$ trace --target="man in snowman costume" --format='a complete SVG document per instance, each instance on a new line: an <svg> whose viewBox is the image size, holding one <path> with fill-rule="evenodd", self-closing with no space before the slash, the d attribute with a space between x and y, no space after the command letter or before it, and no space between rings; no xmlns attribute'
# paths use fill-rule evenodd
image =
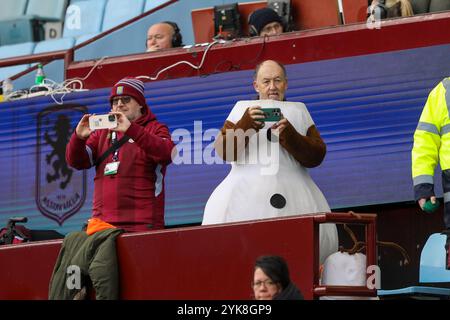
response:
<svg viewBox="0 0 450 320"><path fill-rule="evenodd" d="M326 199L309 174L307 169L320 165L326 155L326 147L304 103L285 101L285 95L288 85L286 71L283 65L273 60L267 60L256 66L253 84L260 100L240 101L236 103L216 138L215 149L218 155L231 164L231 171L213 192L206 204L202 224L206 225L325 212L331 211ZM323 263L326 257L338 249L338 238L335 224L320 224L320 263ZM266 121L267 117L275 115L279 109L281 115L280 119Z"/></svg>

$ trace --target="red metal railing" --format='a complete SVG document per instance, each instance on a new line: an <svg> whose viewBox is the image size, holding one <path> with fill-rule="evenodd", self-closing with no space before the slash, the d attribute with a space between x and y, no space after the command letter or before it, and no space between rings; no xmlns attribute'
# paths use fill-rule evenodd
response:
<svg viewBox="0 0 450 320"><path fill-rule="evenodd" d="M120 274L120 285L121 299L163 299L206 300L210 299L225 300L244 300L253 299L250 284L253 277L254 262L258 256L272 254L283 256L288 262L292 280L302 291L306 299L313 299L323 295L374 296L376 292L363 287L318 286L319 266L319 223L333 223L366 224L367 255L369 264L375 256L375 214L329 213L314 214L204 226L184 227L163 230L123 234L117 238L117 251ZM0 258L3 270L0 274L0 299L48 299L48 286L62 242L61 240L52 240L0 246Z"/></svg>

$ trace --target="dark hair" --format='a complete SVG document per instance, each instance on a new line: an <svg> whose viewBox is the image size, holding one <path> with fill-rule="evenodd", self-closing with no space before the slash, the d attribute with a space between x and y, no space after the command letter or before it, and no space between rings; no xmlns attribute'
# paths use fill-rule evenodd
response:
<svg viewBox="0 0 450 320"><path fill-rule="evenodd" d="M180 30L178 26L175 22L169 21L164 21L160 23L162 23L170 25L173 29L174 32L172 38L172 47L178 47L182 46L182 36L180 32Z"/></svg>
<svg viewBox="0 0 450 320"><path fill-rule="evenodd" d="M270 256L261 256L257 258L254 269L260 268L273 282L280 284L283 290L289 285L290 281L289 271L288 266L286 262L283 258L279 256L272 255Z"/></svg>

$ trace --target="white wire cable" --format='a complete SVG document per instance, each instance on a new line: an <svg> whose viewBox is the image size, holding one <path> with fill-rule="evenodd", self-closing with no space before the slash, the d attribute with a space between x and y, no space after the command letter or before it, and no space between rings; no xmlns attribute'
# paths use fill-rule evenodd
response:
<svg viewBox="0 0 450 320"><path fill-rule="evenodd" d="M66 81L74 79L83 81L87 79L98 65L104 61L108 56L104 56L98 60L90 70L87 75L83 78L78 77L67 79Z"/></svg>
<svg viewBox="0 0 450 320"><path fill-rule="evenodd" d="M186 64L193 68L193 69L198 70L202 67L204 62L207 55L207 53L212 46L222 41L218 40L214 40L213 42L208 45L204 52L203 56L199 65L197 66L185 60L175 63L164 68L157 73L155 77L151 77L144 75L138 76L135 78L142 79L147 79L153 81L157 79L158 79L159 75L164 72L181 64Z"/></svg>
<svg viewBox="0 0 450 320"><path fill-rule="evenodd" d="M47 95L50 95L54 102L59 105L63 105L65 95L71 92L76 91L83 90L83 81L87 79L92 73L108 56L104 56L97 61L83 78L78 77L67 79L61 83L56 83L58 82L48 78L44 78L44 84L34 85L28 90L18 90L13 92L8 95L8 100L18 100L24 98L28 98L32 94L38 92L43 92ZM61 94L60 101L58 101L55 97L56 94ZM80 88L70 88L74 84L78 84ZM32 90L36 88L42 89L34 92ZM42 90L43 87L47 90Z"/></svg>
<svg viewBox="0 0 450 320"><path fill-rule="evenodd" d="M61 105L64 103L63 99L67 93L79 90L83 90L83 81L87 79L92 73L108 56L104 56L97 61L83 78L77 77L67 79L61 83L58 83L48 78L44 78L44 84L38 85L33 85L28 92L21 90L13 92L10 96L14 96L14 100L26 97L31 93L34 88L41 88L43 87L47 89L45 95L50 95L53 100L56 104ZM223 43L223 40L215 40L209 44L205 50L199 65L195 65L185 60L175 63L164 68L157 73L155 77L150 77L145 75L137 76L138 79L147 79L153 81L157 79L164 72L182 64L186 64L196 70L198 70L202 68L208 52L212 46L218 43ZM75 83L80 85L78 89L71 88L69 87ZM61 94L60 101L55 98L55 94Z"/></svg>
<svg viewBox="0 0 450 320"><path fill-rule="evenodd" d="M56 104L61 105L64 103L64 98L68 93L76 91L83 90L83 81L87 79L92 73L108 56L104 56L95 63L86 75L82 78L78 77L72 78L67 79L61 83L57 83L50 79L46 78L44 83L44 87L47 87L49 91L46 95L50 95L53 100ZM45 84L46 81L53 83L53 87L50 87ZM74 84L78 84L80 88L70 88ZM60 94L61 96L58 101L55 96L56 94ZM29 89L31 90L35 86L34 86Z"/></svg>

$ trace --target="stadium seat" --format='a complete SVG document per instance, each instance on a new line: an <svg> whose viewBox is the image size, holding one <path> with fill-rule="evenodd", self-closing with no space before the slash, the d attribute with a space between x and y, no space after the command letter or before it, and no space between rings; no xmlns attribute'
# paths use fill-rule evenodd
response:
<svg viewBox="0 0 450 320"><path fill-rule="evenodd" d="M102 28L101 30L102 32L110 29L122 23L139 15L143 13L144 5L144 0L108 0L105 10Z"/></svg>
<svg viewBox="0 0 450 320"><path fill-rule="evenodd" d="M79 37L76 38L75 41L76 39L75 45L77 45L86 41L96 36L101 33L92 33L94 34L89 34L83 35Z"/></svg>
<svg viewBox="0 0 450 320"><path fill-rule="evenodd" d="M9 45L28 42L35 42L43 40L45 35L43 25L41 21L36 19L23 16L18 18L7 20L0 20L0 45Z"/></svg>
<svg viewBox="0 0 450 320"><path fill-rule="evenodd" d="M420 260L420 264L419 281L429 283L437 283L450 282L450 270L446 270L446 252L445 248L446 240L446 235L442 234L435 233L430 236L422 250Z"/></svg>
<svg viewBox="0 0 450 320"><path fill-rule="evenodd" d="M414 286L392 290L378 290L378 295L385 298L406 297L412 297L419 300L421 297L436 298L448 300L450 296L450 289L427 285L424 284L435 283L450 283L450 270L446 270L446 251L445 247L447 236L443 234L435 233L429 237L422 250L420 258L419 282L425 285Z"/></svg>
<svg viewBox="0 0 450 320"><path fill-rule="evenodd" d="M75 42L75 39L71 37L66 37L68 38L63 38L44 41L37 43L34 49L33 53L35 54L54 51L64 50L72 48Z"/></svg>
<svg viewBox="0 0 450 320"><path fill-rule="evenodd" d="M27 8L25 14L28 16L34 16L38 17L43 20L52 21L59 21L63 20L66 9L69 0L28 0Z"/></svg>
<svg viewBox="0 0 450 320"><path fill-rule="evenodd" d="M81 1L81 0L73 3L66 9L65 22L63 32L63 37L78 37L92 34L92 36L100 32L103 20L106 0L97 0Z"/></svg>
<svg viewBox="0 0 450 320"><path fill-rule="evenodd" d="M7 20L18 17L23 16L25 12L28 1L29 0L2 0L2 8L0 11L0 20Z"/></svg>
<svg viewBox="0 0 450 320"><path fill-rule="evenodd" d="M0 47L0 59L20 56L32 54L36 43L30 42L26 42L28 43L23 43L11 45L3 46ZM20 65L0 68L0 80L3 80L29 68L30 64L23 64L25 65Z"/></svg>
<svg viewBox="0 0 450 320"><path fill-rule="evenodd" d="M168 0L146 0L144 11L145 12L146 12L164 3L168 2Z"/></svg>

